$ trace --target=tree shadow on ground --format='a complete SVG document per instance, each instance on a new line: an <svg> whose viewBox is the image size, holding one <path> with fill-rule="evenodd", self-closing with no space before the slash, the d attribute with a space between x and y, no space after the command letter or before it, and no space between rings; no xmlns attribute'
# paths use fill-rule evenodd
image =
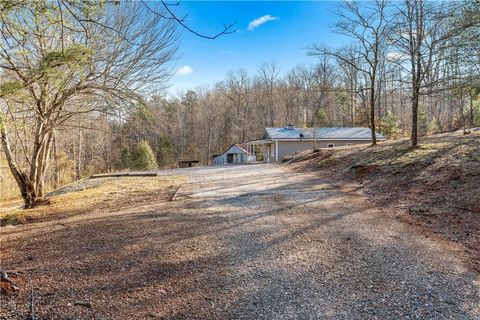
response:
<svg viewBox="0 0 480 320"><path fill-rule="evenodd" d="M372 226L372 230L386 228L366 203L350 206L354 193L325 191L307 192L301 201L297 199L302 190L319 183L318 177L291 185L290 195L284 185L266 189L264 193L244 192L236 196L237 203L230 198L188 200L184 202L154 205L142 210L133 210L70 224L50 231L38 229L23 249L21 234L15 242L6 243L5 247L11 254L3 261L8 268L23 270L21 287L31 284L36 288L37 317L86 319L95 317L116 318L226 319L317 318L358 316L362 318L416 316L427 318L446 316L474 318L477 314L468 309L472 306L461 301L478 301L478 289L459 275L429 264L434 253L411 244L414 237L402 241L379 239L369 230L357 231L355 224ZM5 302L6 311L17 310L19 318L28 316L30 293L23 289L19 295ZM281 193L286 195L284 199L266 201L264 208L255 204L265 193L273 196ZM67 305L78 300L91 300L92 308ZM211 213L205 210L212 206L221 208ZM332 205L321 205L328 200Z"/></svg>

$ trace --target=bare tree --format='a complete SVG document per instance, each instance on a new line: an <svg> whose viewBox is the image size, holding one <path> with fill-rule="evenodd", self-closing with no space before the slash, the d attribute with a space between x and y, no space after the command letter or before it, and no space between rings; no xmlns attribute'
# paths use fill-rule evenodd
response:
<svg viewBox="0 0 480 320"><path fill-rule="evenodd" d="M313 109L315 91L317 90L317 82L316 75L317 77L316 66L297 65L288 73L287 78L290 85L297 94L296 107L297 119L302 119L298 122L307 127L308 121L313 122L313 112L310 112L312 115L312 119L309 119L309 112Z"/></svg>
<svg viewBox="0 0 480 320"><path fill-rule="evenodd" d="M264 104L266 118L269 121L266 121L266 125L273 128L275 121L275 105L274 98L275 90L278 79L279 73L280 71L276 63L273 62L268 64L266 63L261 65L258 69L257 74L257 78L261 84L264 90L266 98L265 105Z"/></svg>
<svg viewBox="0 0 480 320"><path fill-rule="evenodd" d="M340 20L336 25L335 31L353 39L355 45L348 51L349 55L345 55L345 50L334 50L318 44L313 45L309 50L309 54L315 56L328 55L354 68L365 75L368 80L368 84L370 113L370 124L372 135L372 145L376 145L376 134L375 107L377 100L377 91L380 62L384 53L387 27L389 23L389 19L387 15L387 1L383 0L375 0L377 1L366 3L361 3L353 1L345 1L341 7L336 13ZM355 56L352 61L352 49ZM360 60L360 64L355 62Z"/></svg>
<svg viewBox="0 0 480 320"><path fill-rule="evenodd" d="M414 147L418 145L418 119L420 100L421 95L431 95L437 87L446 81L454 80L457 82L461 81L463 70L451 70L446 73L440 73L441 69L449 68L453 65L447 61L451 58L445 55L447 49L454 56L458 56L457 52L460 46L450 41L467 30L479 24L478 18L463 22L454 20L455 15L462 15L462 8L466 6L466 2L432 2L420 0L407 0L402 4L395 5L395 20L388 39L393 43L396 50L404 55L407 59L399 59L398 63L410 77L409 83L411 88L411 108L412 112L411 127L411 140Z"/></svg>
<svg viewBox="0 0 480 320"><path fill-rule="evenodd" d="M2 81L2 94L0 120L0 130L2 143L11 170L20 188L26 207L32 207L44 194L43 182L48 163L55 129L81 114L96 112L108 112L108 104L91 102L120 98L125 101L142 100L140 94L146 94L152 86L162 86L170 75L169 63L175 57L177 34L174 22L154 15L146 15L144 6L138 3L108 4L104 7L99 4L60 2L32 2L31 7L15 6L2 11L0 18L2 38L0 42L0 63L3 75L8 81ZM22 118L34 129L30 132L33 146L25 151L23 163L13 154L9 138L16 131L15 123L8 129L9 118L14 119ZM49 19L49 15L61 18L59 20ZM27 145L28 139L21 144ZM137 23L142 18L143 24Z"/></svg>
<svg viewBox="0 0 480 320"><path fill-rule="evenodd" d="M349 107L348 109L350 124L353 127L355 123L356 103L356 99L358 95L359 75L359 70L355 66L359 65L358 57L355 49L348 49L345 53L344 58L350 61L350 63L345 63L342 59L337 59L338 66L340 67L341 73L341 78L344 86L348 94L348 103Z"/></svg>
<svg viewBox="0 0 480 320"><path fill-rule="evenodd" d="M231 125L230 134L234 136L239 133L241 141L245 141L247 134L247 128L250 115L250 104L251 80L245 69L240 69L235 72L229 72L227 75L227 79L216 86L220 93L229 100L234 111L233 113L229 113L230 117L227 122Z"/></svg>

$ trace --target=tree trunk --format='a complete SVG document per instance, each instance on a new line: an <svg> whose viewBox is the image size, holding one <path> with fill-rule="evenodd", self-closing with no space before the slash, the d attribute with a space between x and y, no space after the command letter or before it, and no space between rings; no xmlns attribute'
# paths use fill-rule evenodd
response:
<svg viewBox="0 0 480 320"><path fill-rule="evenodd" d="M375 76L373 76L371 80L370 97L370 120L371 130L372 142L372 146L375 146L377 143L376 138L376 134L375 113L375 87L374 89L375 83Z"/></svg>
<svg viewBox="0 0 480 320"><path fill-rule="evenodd" d="M81 176L82 170L82 158L81 154L82 148L82 139L83 133L82 129L79 129L79 135L78 150L77 161L76 176L76 180L79 180Z"/></svg>
<svg viewBox="0 0 480 320"><path fill-rule="evenodd" d="M416 147L418 143L418 95L414 92L412 99L412 124L411 139L411 143L413 147Z"/></svg>
<svg viewBox="0 0 480 320"><path fill-rule="evenodd" d="M418 113L419 103L420 91L421 61L419 56L417 56L415 72L412 75L412 124L411 141L412 147L416 147L418 144Z"/></svg>
<svg viewBox="0 0 480 320"><path fill-rule="evenodd" d="M351 86L350 89L351 89L350 96L350 126L353 127L354 125L354 99L353 86Z"/></svg>
<svg viewBox="0 0 480 320"><path fill-rule="evenodd" d="M27 175L19 168L13 157L12 152L6 131L6 125L1 115L0 116L0 138L9 167L20 189L22 198L23 198L25 208L29 208L33 206L37 200L37 196L34 185Z"/></svg>
<svg viewBox="0 0 480 320"><path fill-rule="evenodd" d="M420 91L421 62L420 57L418 52L416 55L416 62L411 62L415 66L412 75L412 122L411 143L412 147L416 147L418 144L418 114ZM421 50L417 47L417 51Z"/></svg>
<svg viewBox="0 0 480 320"><path fill-rule="evenodd" d="M473 101L473 94L474 93L470 92L469 97L469 113L470 127L473 127L474 125L474 118Z"/></svg>
<svg viewBox="0 0 480 320"><path fill-rule="evenodd" d="M418 144L418 113L420 90L422 71L422 44L424 39L423 28L423 1L414 2L415 8L415 26L414 30L410 24L411 39L410 48L413 49L411 58L412 70L412 131L411 133L412 147L416 147ZM413 32L415 33L415 37L413 37Z"/></svg>
<svg viewBox="0 0 480 320"><path fill-rule="evenodd" d="M42 153L40 157L36 180L35 179L36 184L37 196L38 198L44 197L44 184L45 176L48 166L50 158L50 152L52 144L53 138L53 132L49 130L46 136L46 142L42 149Z"/></svg>
<svg viewBox="0 0 480 320"><path fill-rule="evenodd" d="M58 188L60 184L60 177L58 159L57 148L57 144L55 132L53 134L53 148L54 166L54 189Z"/></svg>

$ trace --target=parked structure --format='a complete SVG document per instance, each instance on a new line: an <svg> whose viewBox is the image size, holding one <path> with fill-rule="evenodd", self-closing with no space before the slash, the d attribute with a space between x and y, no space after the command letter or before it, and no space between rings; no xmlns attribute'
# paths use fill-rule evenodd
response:
<svg viewBox="0 0 480 320"><path fill-rule="evenodd" d="M287 125L286 127L280 128L266 128L265 133L262 139L251 141L247 143L248 150L253 154L253 150L261 149L263 156L263 162L278 162L286 155L316 148L328 148L358 144L367 144L371 143L371 129L367 128L359 127L310 128L297 128L293 125ZM385 140L383 135L376 133L376 139L379 141Z"/></svg>
<svg viewBox="0 0 480 320"><path fill-rule="evenodd" d="M248 151L246 145L232 144L228 149L221 154L213 156L213 165L232 164L238 164L256 161L255 157L252 153Z"/></svg>

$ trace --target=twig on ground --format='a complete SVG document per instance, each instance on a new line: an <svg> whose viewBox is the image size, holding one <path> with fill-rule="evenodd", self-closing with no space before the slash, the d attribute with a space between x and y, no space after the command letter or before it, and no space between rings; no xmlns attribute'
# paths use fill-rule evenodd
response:
<svg viewBox="0 0 480 320"><path fill-rule="evenodd" d="M24 243L23 241L23 243L19 250L23 250L24 248L27 244L26 240Z"/></svg>
<svg viewBox="0 0 480 320"><path fill-rule="evenodd" d="M147 172L137 172L135 173L121 173L101 174L97 174L90 176L90 179L100 178L113 177L147 177L158 176L158 174L157 173Z"/></svg>
<svg viewBox="0 0 480 320"><path fill-rule="evenodd" d="M35 320L34 307L34 289L32 284L31 289L31 293L30 310L30 320Z"/></svg>
<svg viewBox="0 0 480 320"><path fill-rule="evenodd" d="M178 188L176 188L175 192L173 194L170 198L169 201L175 201L175 198L178 192L183 185L182 183Z"/></svg>

